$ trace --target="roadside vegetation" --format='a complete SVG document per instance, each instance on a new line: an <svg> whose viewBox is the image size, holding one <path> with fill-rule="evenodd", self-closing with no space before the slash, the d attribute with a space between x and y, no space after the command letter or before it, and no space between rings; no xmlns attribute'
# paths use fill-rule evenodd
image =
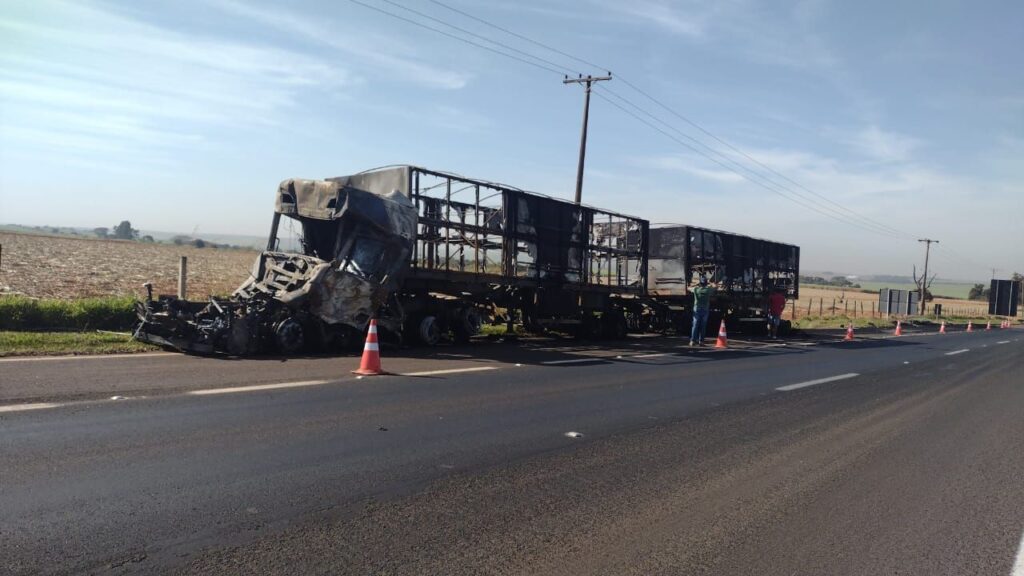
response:
<svg viewBox="0 0 1024 576"><path fill-rule="evenodd" d="M887 318L857 317L838 315L836 316L806 316L793 321L793 328L806 329L845 328L852 322L855 329L866 328L894 329L898 319L894 317ZM1001 318L991 318L985 315L945 316L938 318L931 316L915 316L900 318L904 326L918 325L931 326L937 326L944 320L948 326L966 325L969 321L973 323L975 328L979 327L984 328L985 324L990 321L996 326L1001 322Z"/></svg>
<svg viewBox="0 0 1024 576"><path fill-rule="evenodd" d="M136 319L133 305L134 299L130 297L87 298L75 300L39 299L19 296L0 297L0 330L11 331L88 331L93 330L130 331Z"/></svg>
<svg viewBox="0 0 1024 576"><path fill-rule="evenodd" d="M159 350L155 347L135 340L127 333L97 332L36 332L0 331L0 357L15 356L86 354L129 353Z"/></svg>
<svg viewBox="0 0 1024 576"><path fill-rule="evenodd" d="M18 296L0 297L0 356L119 353L155 350L153 346L132 340L130 333L135 319L132 298L124 297L92 298L73 300L36 299Z"/></svg>

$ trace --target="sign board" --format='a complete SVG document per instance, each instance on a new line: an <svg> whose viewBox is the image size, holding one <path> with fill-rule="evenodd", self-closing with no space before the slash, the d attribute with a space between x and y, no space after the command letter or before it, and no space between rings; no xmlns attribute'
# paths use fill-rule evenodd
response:
<svg viewBox="0 0 1024 576"><path fill-rule="evenodd" d="M919 295L916 291L902 290L897 290L882 288L879 292L879 312L885 315L912 315L918 312Z"/></svg>
<svg viewBox="0 0 1024 576"><path fill-rule="evenodd" d="M1020 300L1021 283L1010 280L999 280L993 279L991 282L989 296L989 315L1006 316L1016 316L1018 304Z"/></svg>

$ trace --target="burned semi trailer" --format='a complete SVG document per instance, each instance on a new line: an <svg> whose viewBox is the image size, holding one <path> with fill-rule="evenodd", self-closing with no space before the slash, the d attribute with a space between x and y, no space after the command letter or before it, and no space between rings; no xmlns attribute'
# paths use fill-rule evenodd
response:
<svg viewBox="0 0 1024 576"><path fill-rule="evenodd" d="M624 336L627 312L639 307L647 288L648 221L530 193L503 185L410 166L396 166L328 180L286 180L279 186L269 242L255 263L250 278L228 299L195 303L164 297L139 303L137 339L196 353L254 354L273 351L292 353L311 347L329 349L359 340L371 316L378 319L382 332L396 339L433 344L447 338L464 339L478 332L483 322L498 315L510 325L515 318L532 332L555 328L589 334Z"/></svg>
<svg viewBox="0 0 1024 576"><path fill-rule="evenodd" d="M509 327L515 318L531 333L554 329L588 335L624 336L627 329L625 313L646 291L648 221L532 193L503 185L420 168L410 168L410 197L417 210L418 231L407 276L399 292L408 334L429 345L448 332L460 337L472 331L467 319L473 320L482 312L503 316ZM453 304L465 310L454 314L445 309Z"/></svg>
<svg viewBox="0 0 1024 576"><path fill-rule="evenodd" d="M692 289L703 275L721 286L712 302L712 319L708 326L714 326L723 317L737 329L751 323L760 330L765 326L764 317L770 293L776 289L781 290L789 301L799 298L799 269L800 247L701 227L682 225L666 225L651 228L649 238L649 297L670 308L677 329L689 330L693 302Z"/></svg>

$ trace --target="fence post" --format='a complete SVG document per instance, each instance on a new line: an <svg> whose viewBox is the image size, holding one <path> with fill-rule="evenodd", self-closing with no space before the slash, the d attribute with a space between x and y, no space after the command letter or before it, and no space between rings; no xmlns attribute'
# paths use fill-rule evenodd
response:
<svg viewBox="0 0 1024 576"><path fill-rule="evenodd" d="M822 297L820 298L819 299L819 317L823 317L823 297Z"/></svg>
<svg viewBox="0 0 1024 576"><path fill-rule="evenodd" d="M791 313L792 317L791 320L794 321L797 319L797 309L796 300L794 299L791 303Z"/></svg>
<svg viewBox="0 0 1024 576"><path fill-rule="evenodd" d="M834 315L835 317L837 308L836 307L836 300L837 299L833 298L832 315L833 317Z"/></svg>
<svg viewBox="0 0 1024 576"><path fill-rule="evenodd" d="M178 279L178 298L184 300L186 299L187 289L187 256L180 256Z"/></svg>
<svg viewBox="0 0 1024 576"><path fill-rule="evenodd" d="M808 307L807 316L810 316L811 314L812 307L813 301L813 297L811 297L810 299L809 297Z"/></svg>

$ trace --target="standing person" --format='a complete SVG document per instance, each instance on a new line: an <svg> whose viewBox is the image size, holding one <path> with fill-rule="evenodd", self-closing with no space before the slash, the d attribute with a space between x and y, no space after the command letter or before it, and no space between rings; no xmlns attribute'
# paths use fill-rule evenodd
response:
<svg viewBox="0 0 1024 576"><path fill-rule="evenodd" d="M714 286L709 286L707 276L700 276L699 281L699 286L694 288L692 292L694 300L693 305L693 318L690 342L689 346L699 345L703 345L706 331L706 327L710 306L710 300L717 290Z"/></svg>
<svg viewBox="0 0 1024 576"><path fill-rule="evenodd" d="M781 322L781 317L786 305L786 299L782 289L776 286L770 294L768 300L768 323L770 339L777 339L778 329Z"/></svg>

